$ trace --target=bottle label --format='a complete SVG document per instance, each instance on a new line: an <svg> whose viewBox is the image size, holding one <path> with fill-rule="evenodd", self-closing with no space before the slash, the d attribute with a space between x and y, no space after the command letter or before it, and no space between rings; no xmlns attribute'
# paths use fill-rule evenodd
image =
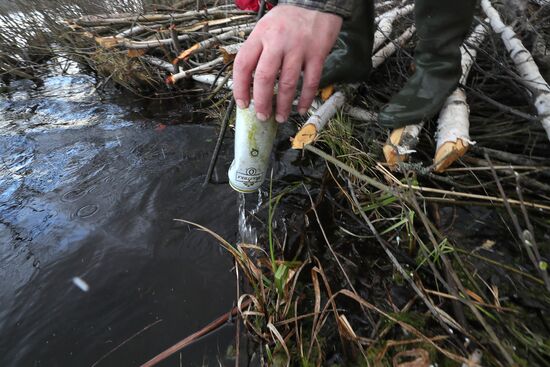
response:
<svg viewBox="0 0 550 367"><path fill-rule="evenodd" d="M249 168L237 170L235 178L235 181L242 184L247 187L252 187L256 185L263 180L263 174L264 173L253 167L249 167Z"/></svg>

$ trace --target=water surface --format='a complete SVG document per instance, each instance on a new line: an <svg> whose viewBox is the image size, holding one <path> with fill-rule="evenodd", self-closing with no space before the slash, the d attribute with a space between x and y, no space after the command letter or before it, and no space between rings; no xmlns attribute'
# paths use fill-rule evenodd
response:
<svg viewBox="0 0 550 367"><path fill-rule="evenodd" d="M230 310L236 297L231 260L209 236L172 220L179 218L195 221L216 231L229 240L235 240L237 219L236 196L227 185L211 185L204 191L201 186L215 138L216 128L205 124L189 124L189 107L140 101L133 96L95 92L95 79L73 70L72 75L46 77L42 88L25 81L12 83L10 92L0 97L0 366L89 366L143 328L150 327L102 361L98 366L136 366ZM223 359L234 338L234 328L228 327L208 337L161 365L199 365L212 365ZM72 281L77 276L90 287L86 293ZM222 176L228 156L224 151L217 175Z"/></svg>

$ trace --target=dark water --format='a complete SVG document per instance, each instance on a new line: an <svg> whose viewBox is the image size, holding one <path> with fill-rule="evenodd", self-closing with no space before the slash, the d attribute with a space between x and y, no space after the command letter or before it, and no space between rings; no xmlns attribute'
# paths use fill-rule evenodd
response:
<svg viewBox="0 0 550 367"><path fill-rule="evenodd" d="M203 192L201 185L216 135L215 128L207 125L171 124L186 121L185 106L170 109L164 104L137 102L130 96L115 98L94 92L94 79L77 73L73 75L48 77L40 88L23 81L12 84L10 93L0 96L0 366L89 366L143 328L157 322L101 362L98 366L136 366L230 310L235 299L235 284L231 260L208 235L176 222L172 218L192 220L208 227L230 240L236 237L237 212L236 195L226 184L211 185ZM229 326L204 339L163 364L169 366L215 365L224 360L227 348L233 343L234 329ZM72 283L75 276L89 284L89 291L85 292ZM218 171L223 175L225 155Z"/></svg>

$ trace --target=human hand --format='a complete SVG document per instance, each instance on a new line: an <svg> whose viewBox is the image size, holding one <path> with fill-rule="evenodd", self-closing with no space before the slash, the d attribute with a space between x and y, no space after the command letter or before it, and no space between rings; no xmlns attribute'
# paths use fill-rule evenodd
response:
<svg viewBox="0 0 550 367"><path fill-rule="evenodd" d="M265 121L272 113L273 90L277 76L279 80L276 108L276 121L281 122L287 121L295 94L298 80L302 69L304 74L301 95L298 105L298 112L303 115L311 104L316 93L325 60L336 40L342 24L342 18L338 15L311 10L291 5L278 5L260 20L247 40L242 46L235 60L233 68L234 77L233 92L237 105L241 108L248 107L250 100L250 86L253 78L253 91L254 107L259 120Z"/></svg>

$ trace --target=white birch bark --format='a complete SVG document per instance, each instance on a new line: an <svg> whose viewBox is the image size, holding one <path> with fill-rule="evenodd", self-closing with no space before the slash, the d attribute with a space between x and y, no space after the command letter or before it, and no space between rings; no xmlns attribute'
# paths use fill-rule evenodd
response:
<svg viewBox="0 0 550 367"><path fill-rule="evenodd" d="M460 139L467 144L471 144L469 133L469 107L466 100L466 94L462 88L458 87L447 99L444 105L437 121L438 128L436 134L437 143L436 150L439 150L444 143L448 142L455 142ZM482 24L477 26L471 35L461 48L462 60L461 58L462 75L459 83L465 84L467 80L471 67L477 55L477 48L484 40L487 34L487 28Z"/></svg>
<svg viewBox="0 0 550 367"><path fill-rule="evenodd" d="M326 124L336 113L345 103L345 95L341 92L337 91L322 104L308 119L305 125L313 125L317 133L324 129Z"/></svg>
<svg viewBox="0 0 550 367"><path fill-rule="evenodd" d="M481 4L490 21L491 26L495 32L500 35L508 52L518 71L523 83L532 93L535 107L538 113L541 118L541 122L550 140L550 86L541 75L538 67L529 51L525 47L512 28L504 24L499 14L489 0L482 0Z"/></svg>
<svg viewBox="0 0 550 367"><path fill-rule="evenodd" d="M372 56L372 64L373 70L379 66L383 63L401 47L403 47L412 37L416 30L414 25L407 29L394 41L389 43L382 48Z"/></svg>
<svg viewBox="0 0 550 367"><path fill-rule="evenodd" d="M174 84L178 81L182 79L187 78L195 74L202 72L211 70L214 67L223 63L223 57L220 57L191 69L185 70L181 70L177 73L167 77L166 80L167 84Z"/></svg>
<svg viewBox="0 0 550 367"><path fill-rule="evenodd" d="M222 77L217 77L217 75L211 74L200 74L198 75L192 75L191 77L194 81L205 84L212 85L216 82L216 87L220 87L224 82L224 78ZM232 90L233 83L233 79L228 79L224 86L226 88Z"/></svg>
<svg viewBox="0 0 550 367"><path fill-rule="evenodd" d="M381 2L376 2L375 5L374 4L376 10L390 6L394 4L394 1L392 0L389 0Z"/></svg>
<svg viewBox="0 0 550 367"><path fill-rule="evenodd" d="M390 37L393 30L393 25L395 21L399 18L408 14L414 9L414 5L410 4L403 7L399 7L382 14L376 18L375 22L377 25L377 29L374 35L373 51L379 49L386 41Z"/></svg>
<svg viewBox="0 0 550 367"><path fill-rule="evenodd" d="M248 25L243 27L228 31L219 35L202 41L196 44L190 48L180 53L174 61L175 64L180 60L185 60L195 53L201 50L209 48L217 44L221 41L230 39L237 36L241 36L243 37L251 32L255 25Z"/></svg>
<svg viewBox="0 0 550 367"><path fill-rule="evenodd" d="M374 112L361 108L352 106L350 105L345 105L343 111L348 115L354 119L361 121L369 122L373 121L377 121L378 117L378 114Z"/></svg>
<svg viewBox="0 0 550 367"><path fill-rule="evenodd" d="M121 45L129 49L146 49L158 47L165 45L169 45L173 42L172 38L166 38L164 39L160 39L144 41L137 41L125 39L118 40L118 45ZM208 32L209 34L214 36L222 34L228 32L242 30L248 32L244 25L235 25L233 26L229 26L213 29ZM189 34L178 35L177 40L182 41L191 39L192 35ZM223 39L222 37L217 39Z"/></svg>

